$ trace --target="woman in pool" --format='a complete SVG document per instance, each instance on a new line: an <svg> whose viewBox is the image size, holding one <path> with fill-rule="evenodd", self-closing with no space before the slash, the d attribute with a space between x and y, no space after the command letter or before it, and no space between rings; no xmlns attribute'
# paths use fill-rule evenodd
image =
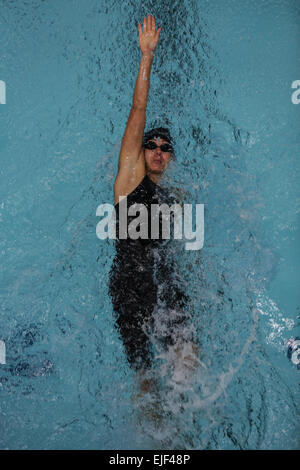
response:
<svg viewBox="0 0 300 470"><path fill-rule="evenodd" d="M143 204L150 214L151 205L164 203L170 205L176 202L166 189L161 188L159 183L172 158L175 158L173 140L168 129L162 127L151 130L144 134L147 102L150 82L150 73L156 47L160 36L161 28L156 29L155 18L149 14L143 21L143 27L139 24L139 43L142 55L131 108L119 155L118 172L114 185L114 198L117 220L116 254L110 273L110 291L116 319L116 323L122 339L130 366L141 374L141 391L149 390L150 383L145 377L145 372L153 367L153 349L150 338L156 328L155 312L164 311L159 338L165 346L173 348L179 361L184 360L187 368L194 368L197 361L197 347L193 344L191 335L187 334L189 319L184 309L188 301L188 297L176 281L175 264L167 254L166 245L162 240L161 233L158 239L151 239L151 216L147 218L148 239L139 238L135 240L129 238L123 239L119 235L119 217L123 199L126 198L128 208L135 204ZM134 219L128 215L128 225Z"/></svg>

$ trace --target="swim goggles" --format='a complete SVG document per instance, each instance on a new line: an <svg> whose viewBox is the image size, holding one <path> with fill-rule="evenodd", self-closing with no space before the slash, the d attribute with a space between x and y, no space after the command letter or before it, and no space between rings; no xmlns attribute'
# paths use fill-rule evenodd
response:
<svg viewBox="0 0 300 470"><path fill-rule="evenodd" d="M173 152L173 147L169 144L163 144L160 146L158 146L155 142L151 141L147 142L143 145L144 148L152 150L156 149L158 147L160 148L162 152Z"/></svg>

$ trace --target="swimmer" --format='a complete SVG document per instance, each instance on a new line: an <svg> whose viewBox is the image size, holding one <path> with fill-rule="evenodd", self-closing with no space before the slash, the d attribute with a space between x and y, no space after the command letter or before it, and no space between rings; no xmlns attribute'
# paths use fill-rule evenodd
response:
<svg viewBox="0 0 300 470"><path fill-rule="evenodd" d="M117 328L122 339L129 364L138 372L140 387L138 396L153 392L158 388L154 380L147 377L147 371L152 368L153 358L153 349L149 336L149 331L153 326L154 313L158 303L163 301L165 312L178 312L163 340L166 347L176 347L176 360L185 364L188 370L194 370L197 359L198 350L191 338L184 339L184 344L191 344L191 348L185 348L180 333L189 321L188 315L183 311L189 300L183 289L174 281L175 264L164 258L161 239L154 239L120 239L118 231L119 209L123 197L127 197L127 208L136 203L142 203L148 208L153 204L167 203L169 205L176 202L167 190L162 188L159 183L171 160L175 158L174 143L168 129L163 127L152 129L145 133L146 109L150 84L150 74L155 52L159 39L161 28L156 29L155 17L149 14L138 27L140 49L142 54L130 112L120 150L117 175L114 184L114 197L117 233L116 244L116 253L110 273L110 282L109 286ZM151 234L151 220L148 229ZM174 336L174 329L179 333ZM159 252L159 260L157 261L157 252ZM128 225L131 220L128 215Z"/></svg>

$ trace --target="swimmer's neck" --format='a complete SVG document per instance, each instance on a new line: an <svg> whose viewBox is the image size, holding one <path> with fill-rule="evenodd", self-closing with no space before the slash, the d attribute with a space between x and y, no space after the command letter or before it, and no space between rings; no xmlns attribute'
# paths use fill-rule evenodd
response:
<svg viewBox="0 0 300 470"><path fill-rule="evenodd" d="M158 174L150 172L147 172L147 175L152 181L153 182L158 185L161 180L162 176L162 174Z"/></svg>

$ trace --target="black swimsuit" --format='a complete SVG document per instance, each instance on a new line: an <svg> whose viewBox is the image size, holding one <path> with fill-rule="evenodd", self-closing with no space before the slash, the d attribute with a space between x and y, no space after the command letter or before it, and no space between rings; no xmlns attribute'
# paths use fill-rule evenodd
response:
<svg viewBox="0 0 300 470"><path fill-rule="evenodd" d="M174 344L173 330L187 321L187 315L182 311L188 299L176 281L174 262L167 247L168 240L163 240L160 233L160 238L155 240L150 238L151 230L151 204L158 204L167 203L169 206L177 201L168 192L157 185L146 175L139 185L127 197L127 208L136 203L142 203L147 207L149 216L148 223L148 239L139 238L135 240L128 238L124 240L119 238L119 209L122 201L115 206L116 214L116 253L110 272L109 289L113 305L116 321L126 352L130 366L136 369L143 368L148 368L152 366L153 353L149 336L149 331L153 331L154 319L154 309L159 305L167 314L168 320L164 331L160 335L165 344ZM128 217L128 225L136 216Z"/></svg>

